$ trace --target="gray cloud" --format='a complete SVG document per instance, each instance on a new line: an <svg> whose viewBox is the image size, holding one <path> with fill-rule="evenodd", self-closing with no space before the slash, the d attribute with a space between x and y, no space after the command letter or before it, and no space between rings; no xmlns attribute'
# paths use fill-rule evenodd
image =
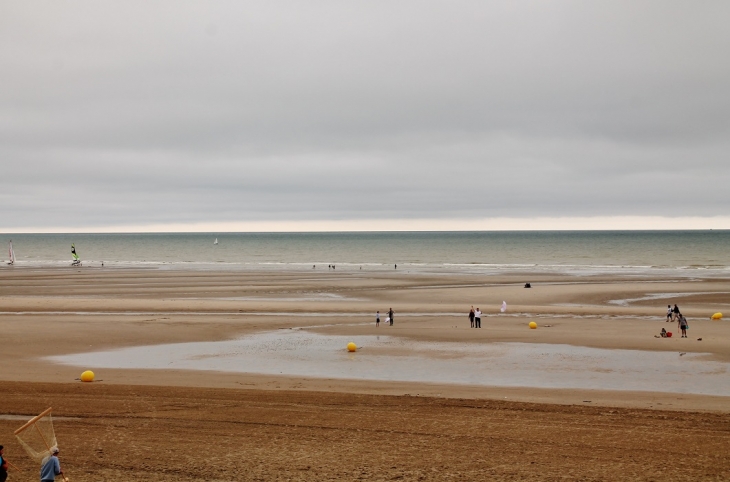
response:
<svg viewBox="0 0 730 482"><path fill-rule="evenodd" d="M709 216L727 214L729 205L721 190L730 180L727 158L730 126L730 67L725 59L730 37L724 24L730 9L724 2L419 2L215 2L35 3L4 4L0 22L0 65L4 65L0 95L0 202L6 207L5 226L83 226L232 220L577 216L620 215Z"/></svg>

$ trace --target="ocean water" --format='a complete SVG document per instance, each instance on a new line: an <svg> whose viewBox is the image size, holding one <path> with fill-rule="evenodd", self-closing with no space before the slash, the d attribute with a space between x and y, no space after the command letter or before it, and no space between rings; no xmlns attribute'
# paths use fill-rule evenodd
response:
<svg viewBox="0 0 730 482"><path fill-rule="evenodd" d="M416 273L458 273L495 274L507 272L553 272L580 275L603 274L694 276L730 276L730 230L711 230L707 231L587 231L451 232L357 232L335 233L160 233L128 234L0 234L5 254L8 241L12 240L17 260L15 267L1 269L48 266L68 266L71 260L70 247L73 242L85 266L126 267L146 267L164 269L298 270L325 269L333 263L338 271L366 270L391 271L395 269Z"/></svg>

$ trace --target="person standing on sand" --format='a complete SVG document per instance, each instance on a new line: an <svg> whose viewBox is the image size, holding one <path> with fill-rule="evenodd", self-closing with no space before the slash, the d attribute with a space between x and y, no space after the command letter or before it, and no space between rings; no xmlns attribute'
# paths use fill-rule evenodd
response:
<svg viewBox="0 0 730 482"><path fill-rule="evenodd" d="M477 308L475 314L475 327L477 328L481 328L481 317L482 313L479 308Z"/></svg>
<svg viewBox="0 0 730 482"><path fill-rule="evenodd" d="M40 477L41 482L54 482L57 475L61 475L63 478L63 474L58 457L59 450L56 446L51 449L51 455L45 459L41 468Z"/></svg>
<svg viewBox="0 0 730 482"><path fill-rule="evenodd" d="M0 482L6 482L8 475L8 463L4 455L4 446L0 445Z"/></svg>
<svg viewBox="0 0 730 482"><path fill-rule="evenodd" d="M670 322L672 319L672 315L673 311L671 305L668 305L667 312L667 317L666 322Z"/></svg>
<svg viewBox="0 0 730 482"><path fill-rule="evenodd" d="M376 327L379 327L380 319L380 315L378 310L376 313Z"/></svg>
<svg viewBox="0 0 730 482"><path fill-rule="evenodd" d="M678 329L680 329L682 334L681 338L685 338L688 336L687 335L686 331L688 327L688 323L686 319L683 314L682 316L680 313L679 318L678 325Z"/></svg>
<svg viewBox="0 0 730 482"><path fill-rule="evenodd" d="M388 313L390 322L389 321L390 326L392 326L394 322L394 312L392 308L390 308Z"/></svg>
<svg viewBox="0 0 730 482"><path fill-rule="evenodd" d="M469 313L470 327L473 328L474 328L475 318L475 312L473 306L472 306Z"/></svg>
<svg viewBox="0 0 730 482"><path fill-rule="evenodd" d="M677 304L675 304L673 309L674 319L678 321L679 321L680 314L681 314Z"/></svg>

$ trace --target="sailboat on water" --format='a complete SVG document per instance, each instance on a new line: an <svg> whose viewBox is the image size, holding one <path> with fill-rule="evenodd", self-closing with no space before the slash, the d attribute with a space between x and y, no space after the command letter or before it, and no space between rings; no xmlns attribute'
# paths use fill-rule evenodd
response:
<svg viewBox="0 0 730 482"><path fill-rule="evenodd" d="M71 266L82 266L82 264L80 258L76 252L75 246L73 243L71 251L73 259Z"/></svg>
<svg viewBox="0 0 730 482"><path fill-rule="evenodd" d="M213 244L216 245L220 244L218 243L218 239L216 237L215 240Z"/></svg>
<svg viewBox="0 0 730 482"><path fill-rule="evenodd" d="M15 261L15 257L13 248L12 244L12 240L10 240L9 243L9 262L6 264L10 265L14 265Z"/></svg>

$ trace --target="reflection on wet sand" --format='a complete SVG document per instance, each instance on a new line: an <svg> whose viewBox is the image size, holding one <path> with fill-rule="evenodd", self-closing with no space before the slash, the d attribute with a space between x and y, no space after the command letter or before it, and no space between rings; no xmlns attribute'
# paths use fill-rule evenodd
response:
<svg viewBox="0 0 730 482"><path fill-rule="evenodd" d="M647 391L730 396L730 385L726 384L730 364L706 360L702 354L632 350L602 349L559 344L510 343L466 344L451 342L426 342L388 336L359 336L321 335L302 329L260 333L229 341L168 344L50 357L46 359L61 364L95 368L208 370L213 371L328 378L401 381L511 387L561 388ZM348 353L345 347L349 341L354 341L360 348L357 353Z"/></svg>

